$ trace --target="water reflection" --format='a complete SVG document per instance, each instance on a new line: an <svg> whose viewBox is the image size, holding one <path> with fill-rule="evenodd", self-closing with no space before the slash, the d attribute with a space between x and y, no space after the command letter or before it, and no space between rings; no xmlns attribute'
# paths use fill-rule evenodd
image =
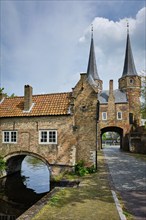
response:
<svg viewBox="0 0 146 220"><path fill-rule="evenodd" d="M17 173L6 178L1 179L0 182L0 215L5 214L10 215L14 215L17 217L23 213L26 210L43 196L50 190L50 175L47 166L39 160L27 156L24 160L22 164L22 169L20 173L18 171Z"/></svg>
<svg viewBox="0 0 146 220"><path fill-rule="evenodd" d="M33 191L37 193L48 192L50 189L50 175L47 167L42 161L28 155L22 163L22 169L21 174L24 178L24 185L26 185L28 189L29 188L35 190Z"/></svg>

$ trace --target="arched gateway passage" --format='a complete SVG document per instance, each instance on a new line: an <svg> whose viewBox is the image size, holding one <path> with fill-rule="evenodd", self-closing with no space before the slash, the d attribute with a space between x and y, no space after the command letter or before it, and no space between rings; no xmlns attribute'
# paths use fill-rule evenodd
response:
<svg viewBox="0 0 146 220"><path fill-rule="evenodd" d="M31 156L36 158L40 160L46 164L46 167L47 165L49 171L50 171L50 167L48 162L45 159L38 155L34 153L26 152L16 152L11 154L10 154L4 157L6 158L4 158L6 161L7 168L6 171L7 175L8 175L12 174L16 172L20 172L21 170L22 161L23 161L26 156Z"/></svg>
<svg viewBox="0 0 146 220"><path fill-rule="evenodd" d="M119 134L120 138L120 147L122 150L122 143L123 133L123 129L119 127L111 126L107 127L105 127L101 129L101 147L102 145L102 135L107 132L115 132Z"/></svg>

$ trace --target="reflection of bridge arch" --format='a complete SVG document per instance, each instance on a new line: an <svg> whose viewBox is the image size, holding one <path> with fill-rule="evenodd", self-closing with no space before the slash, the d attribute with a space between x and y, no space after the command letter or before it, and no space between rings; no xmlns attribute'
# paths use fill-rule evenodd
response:
<svg viewBox="0 0 146 220"><path fill-rule="evenodd" d="M101 143L102 141L102 135L107 132L115 132L119 134L120 136L120 148L122 148L122 143L123 133L123 129L119 127L113 126L107 126L109 127L105 127L101 129ZM101 145L102 147L102 142Z"/></svg>
<svg viewBox="0 0 146 220"><path fill-rule="evenodd" d="M6 173L7 171L7 175L20 171L21 171L21 167L23 159L27 156L31 156L36 158L40 160L45 163L48 168L48 169L50 173L50 167L48 161L41 156L37 154L31 152L23 151L17 151L19 152L14 152L9 154L4 157L4 158L6 162L7 168Z"/></svg>

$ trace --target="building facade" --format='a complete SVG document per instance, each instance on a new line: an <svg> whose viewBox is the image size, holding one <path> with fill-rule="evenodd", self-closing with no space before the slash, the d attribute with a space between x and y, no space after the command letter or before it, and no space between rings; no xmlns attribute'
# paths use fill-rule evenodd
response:
<svg viewBox="0 0 146 220"><path fill-rule="evenodd" d="M97 150L101 148L101 138L103 133L107 131L115 131L119 133L121 137L121 147L124 147L124 138L130 131L133 125L138 125L140 121L140 78L137 74L134 63L130 41L129 33L127 31L127 40L123 73L119 81L119 88L116 90L113 89L113 80L110 80L109 86L109 90L106 91L102 89L102 81L99 76L97 69L95 56L93 34L91 37L91 43L87 73L80 73L80 79L72 90L72 92L40 95L33 95L33 90L31 86L25 84L23 97L4 98L0 93L0 155L6 159L8 167L7 174L21 170L21 163L26 155L32 155L37 157L44 161L50 168L53 175L66 169L72 169L77 162L84 160L87 166L97 166Z"/></svg>

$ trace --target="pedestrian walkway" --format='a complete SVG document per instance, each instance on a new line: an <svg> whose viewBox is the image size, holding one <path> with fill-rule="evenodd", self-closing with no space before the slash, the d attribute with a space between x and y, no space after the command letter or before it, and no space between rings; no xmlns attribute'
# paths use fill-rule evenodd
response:
<svg viewBox="0 0 146 220"><path fill-rule="evenodd" d="M103 149L107 164L108 164L109 170L111 176L111 180L112 186L115 191L119 192L128 210L134 215L136 220L146 220L146 162L131 156L125 152L121 151L119 146L110 146Z"/></svg>
<svg viewBox="0 0 146 220"><path fill-rule="evenodd" d="M76 177L80 182L79 186L74 188L70 187L60 188L54 188L55 192L53 191L44 196L42 199L35 204L22 215L17 219L22 220L121 220L115 204L111 191L109 184L108 175L108 170L104 159L103 152L99 150L98 155L98 172L90 175L86 175L83 177Z"/></svg>

